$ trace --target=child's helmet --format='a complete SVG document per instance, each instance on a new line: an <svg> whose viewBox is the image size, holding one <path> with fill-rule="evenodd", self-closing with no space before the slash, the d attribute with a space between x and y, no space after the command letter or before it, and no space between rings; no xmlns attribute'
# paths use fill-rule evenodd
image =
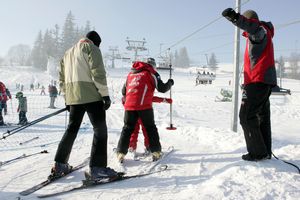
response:
<svg viewBox="0 0 300 200"><path fill-rule="evenodd" d="M16 98L18 98L23 97L23 93L21 92L17 92L16 94Z"/></svg>
<svg viewBox="0 0 300 200"><path fill-rule="evenodd" d="M151 66L155 68L156 67L156 63L154 58L149 57L149 59L148 57L146 62L151 65Z"/></svg>

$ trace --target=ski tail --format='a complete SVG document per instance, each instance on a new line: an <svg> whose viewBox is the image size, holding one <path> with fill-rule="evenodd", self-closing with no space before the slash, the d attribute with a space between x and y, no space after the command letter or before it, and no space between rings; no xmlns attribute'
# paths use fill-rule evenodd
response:
<svg viewBox="0 0 300 200"><path fill-rule="evenodd" d="M85 189L93 187L107 184L120 181L137 178L153 174L161 172L168 170L168 166L166 165L163 166L165 167L162 167L157 170L141 174L131 175L125 175L122 173L118 176L117 177L109 178L102 179L98 181L88 180L84 180L82 181L82 185L75 187L71 188L61 191L53 193L42 195L36 196L39 198L46 198L60 195L65 194L69 192L74 191Z"/></svg>
<svg viewBox="0 0 300 200"><path fill-rule="evenodd" d="M69 172L71 173L66 174L64 176L53 178L55 179L48 179L36 185L34 185L34 186L19 193L20 195L25 196L26 196L33 193L38 190L46 186L59 179L68 175L69 174L84 167L89 163L90 158L86 158L83 162L76 166L72 168L73 169Z"/></svg>

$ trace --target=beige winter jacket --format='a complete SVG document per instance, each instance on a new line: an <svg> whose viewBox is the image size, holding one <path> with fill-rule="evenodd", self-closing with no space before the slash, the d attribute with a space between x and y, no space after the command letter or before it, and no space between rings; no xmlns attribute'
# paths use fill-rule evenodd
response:
<svg viewBox="0 0 300 200"><path fill-rule="evenodd" d="M109 96L106 77L106 72L104 66L101 52L99 48L93 44L93 42L87 38L82 38L78 43L68 50L66 52L60 64L59 79L60 86L62 94L65 95L66 105L70 105L83 104L102 100L102 96Z"/></svg>

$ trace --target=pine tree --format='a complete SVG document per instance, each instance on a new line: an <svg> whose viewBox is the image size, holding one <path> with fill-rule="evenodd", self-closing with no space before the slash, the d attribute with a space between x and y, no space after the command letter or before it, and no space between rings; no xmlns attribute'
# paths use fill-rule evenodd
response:
<svg viewBox="0 0 300 200"><path fill-rule="evenodd" d="M59 35L60 35L59 30L60 30L59 25L56 24L53 30L52 31L54 42L54 58L56 58L58 60L62 57L64 52L62 51L61 44L61 39Z"/></svg>
<svg viewBox="0 0 300 200"><path fill-rule="evenodd" d="M296 53L291 53L290 60L289 58L289 62L291 69L291 75L290 77L292 78L299 79L299 73L300 69L299 71L300 67L299 65L300 61L300 54Z"/></svg>
<svg viewBox="0 0 300 200"><path fill-rule="evenodd" d="M178 53L176 49L174 56L174 60L173 58L174 62L174 65L173 63L174 67L180 67L179 64L180 64L179 59L180 59Z"/></svg>
<svg viewBox="0 0 300 200"><path fill-rule="evenodd" d="M180 49L180 63L181 67L188 68L190 65L190 60L188 54L187 49L188 48L184 47Z"/></svg>
<svg viewBox="0 0 300 200"><path fill-rule="evenodd" d="M40 31L34 44L31 54L31 58L33 67L43 70L45 70L47 65L47 56L45 50L43 46L43 40L42 31Z"/></svg>
<svg viewBox="0 0 300 200"><path fill-rule="evenodd" d="M76 32L75 28L74 17L71 11L70 11L67 16L63 27L62 34L62 42L61 47L63 52L64 52L74 45L77 39L76 36Z"/></svg>
<svg viewBox="0 0 300 200"><path fill-rule="evenodd" d="M44 49L47 56L47 57L51 56L49 57L54 57L56 53L55 50L56 52L55 43L55 39L53 37L52 31L50 31L47 29L44 35L43 46Z"/></svg>
<svg viewBox="0 0 300 200"><path fill-rule="evenodd" d="M277 76L285 77L285 62L283 56L280 56L277 62L278 64L278 68L276 69L277 71Z"/></svg>
<svg viewBox="0 0 300 200"><path fill-rule="evenodd" d="M85 22L87 23L86 24L83 31L83 35L86 35L90 30L91 32L91 25L89 20Z"/></svg>
<svg viewBox="0 0 300 200"><path fill-rule="evenodd" d="M211 70L215 72L217 68L218 62L214 53L212 53L208 61L208 66Z"/></svg>

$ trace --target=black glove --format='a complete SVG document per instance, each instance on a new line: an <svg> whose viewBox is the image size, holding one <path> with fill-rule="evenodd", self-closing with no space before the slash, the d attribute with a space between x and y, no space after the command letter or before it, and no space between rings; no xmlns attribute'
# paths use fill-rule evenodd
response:
<svg viewBox="0 0 300 200"><path fill-rule="evenodd" d="M104 96L103 98L104 104L103 108L104 110L108 110L111 104L111 101L109 96Z"/></svg>
<svg viewBox="0 0 300 200"><path fill-rule="evenodd" d="M167 82L168 85L173 86L174 84L174 80L173 79L169 79Z"/></svg>
<svg viewBox="0 0 300 200"><path fill-rule="evenodd" d="M222 12L222 16L226 18L228 20L232 22L236 22L238 20L239 14L240 13L236 13L235 10L232 9L232 8L228 8L226 9Z"/></svg>
<svg viewBox="0 0 300 200"><path fill-rule="evenodd" d="M66 109L69 113L70 111L70 105L64 105L66 106Z"/></svg>

